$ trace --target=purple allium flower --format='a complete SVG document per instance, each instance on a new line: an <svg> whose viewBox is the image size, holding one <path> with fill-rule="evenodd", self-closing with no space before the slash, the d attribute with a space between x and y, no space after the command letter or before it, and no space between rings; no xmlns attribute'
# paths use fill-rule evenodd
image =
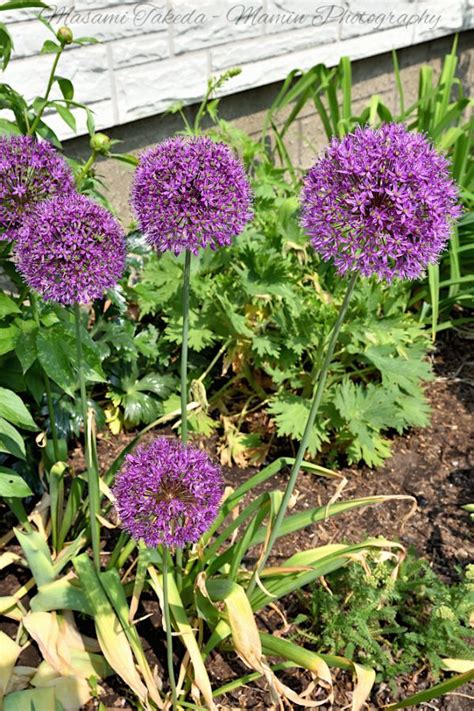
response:
<svg viewBox="0 0 474 711"><path fill-rule="evenodd" d="M199 247L227 246L235 236L241 233L252 214L250 188L242 165L227 146L205 137L190 138L176 137L164 141L143 154L136 172L131 201L141 229L151 245L160 251L170 250L177 254L187 249L197 253Z"/></svg>
<svg viewBox="0 0 474 711"><path fill-rule="evenodd" d="M163 543L172 548L196 542L210 526L217 515L223 491L221 470L210 459L205 452L192 446L183 444L177 440L159 437L150 444L141 446L126 457L123 467L117 476L113 491L116 501L116 508L124 528L137 540L143 539L150 548Z"/></svg>
<svg viewBox="0 0 474 711"><path fill-rule="evenodd" d="M26 216L18 233L15 256L18 269L28 285L45 299L67 305L87 302L102 296L105 290L115 285L124 271L126 252L125 236L120 226L108 211L87 197L76 193L69 196L52 199L39 204L34 213Z"/></svg>
<svg viewBox="0 0 474 711"><path fill-rule="evenodd" d="M0 137L0 239L15 240L17 231L25 214L34 209L38 203L55 196L68 194L75 190L72 172L62 156L48 142L36 140L29 136Z"/></svg>
<svg viewBox="0 0 474 711"><path fill-rule="evenodd" d="M365 276L376 274L378 278L390 281L394 278L415 279L423 273L427 265L436 262L449 239L452 220L460 215L455 184L449 176L449 162L434 149L425 136L419 133L409 133L402 124L386 124L377 129L357 127L355 132L340 139L333 139L322 158L311 168L306 177L302 193L302 226L310 236L314 247L324 260L333 259L338 272L358 271Z"/></svg>

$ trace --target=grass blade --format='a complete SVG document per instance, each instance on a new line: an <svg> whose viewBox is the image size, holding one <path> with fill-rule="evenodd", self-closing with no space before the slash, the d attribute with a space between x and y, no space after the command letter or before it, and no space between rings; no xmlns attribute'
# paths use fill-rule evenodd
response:
<svg viewBox="0 0 474 711"><path fill-rule="evenodd" d="M430 688L417 693L397 703L385 707L391 710L417 707L418 705L440 697L456 689L474 679L474 669L459 675L457 675Z"/></svg>

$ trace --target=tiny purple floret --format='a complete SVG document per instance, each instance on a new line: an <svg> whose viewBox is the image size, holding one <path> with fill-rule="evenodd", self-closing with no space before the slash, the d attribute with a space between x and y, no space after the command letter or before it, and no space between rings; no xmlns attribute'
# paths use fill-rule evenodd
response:
<svg viewBox="0 0 474 711"><path fill-rule="evenodd" d="M222 474L220 468L212 462L205 452L191 445L186 445L177 440L159 437L147 445L140 446L132 453L126 456L124 464L117 477L113 490L116 501L116 508L123 528L136 540L142 539L150 548L161 544L173 548L195 543L208 529L216 517L223 492Z"/></svg>
<svg viewBox="0 0 474 711"><path fill-rule="evenodd" d="M402 124L385 124L378 128L358 127L354 132L341 139L333 139L322 158L311 168L306 176L301 198L302 206L301 223L323 260L333 260L339 274L357 271L365 276L376 275L380 280L415 279L421 276L428 265L437 262L449 239L453 221L461 214L456 186L450 175L448 159L439 154L423 134L410 132Z"/></svg>
<svg viewBox="0 0 474 711"><path fill-rule="evenodd" d="M35 209L37 204L52 197L72 193L75 189L73 174L63 157L51 144L45 141L39 141L29 136L9 136L0 138L0 239L12 241L16 239L18 230L25 215Z"/></svg>
<svg viewBox="0 0 474 711"><path fill-rule="evenodd" d="M168 139L148 150L142 155L135 176L131 199L131 203L141 229L150 244L159 251L171 251L177 254L184 250L190 250L195 254L201 246L214 248L230 245L233 238L240 234L252 216L250 187L242 164L225 144L215 142L207 137L184 138L177 137Z"/></svg>
<svg viewBox="0 0 474 711"><path fill-rule="evenodd" d="M15 252L15 259L18 269L28 286L42 296L44 300L69 305L76 303L86 303L97 298L101 298L106 290L115 286L125 269L126 243L124 232L118 223L108 211L86 196L75 193L67 197L56 198L39 204L34 213L26 216L19 231Z"/></svg>

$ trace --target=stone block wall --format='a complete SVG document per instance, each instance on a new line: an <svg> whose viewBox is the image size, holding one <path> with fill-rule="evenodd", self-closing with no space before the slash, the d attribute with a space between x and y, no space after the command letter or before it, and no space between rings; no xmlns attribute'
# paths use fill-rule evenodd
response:
<svg viewBox="0 0 474 711"><path fill-rule="evenodd" d="M68 47L60 63L59 74L73 78L77 100L87 104L95 113L98 128L108 128L162 113L178 100L191 105L202 96L209 76L234 66L242 67L242 74L224 87L224 93L231 94L281 81L293 68L306 69L320 62L334 66L343 54L354 60L376 56L393 49L403 48L474 27L474 0L400 0L395 3L376 0L357 0L330 5L313 0L169 0L55 0L43 13L55 29L67 23L76 36L95 36L101 44ZM48 29L33 19L38 10L3 12L1 19L9 26L15 41L13 59L5 74L6 81L18 87L30 98L40 94L46 83L52 59L48 54L37 56L44 40L50 38ZM62 138L72 137L72 131L55 117L51 122ZM78 133L86 133L84 113L78 110Z"/></svg>

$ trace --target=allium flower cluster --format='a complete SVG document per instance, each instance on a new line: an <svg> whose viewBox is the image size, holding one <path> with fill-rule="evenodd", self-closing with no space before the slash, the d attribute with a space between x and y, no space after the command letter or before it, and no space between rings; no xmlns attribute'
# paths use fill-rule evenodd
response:
<svg viewBox="0 0 474 711"><path fill-rule="evenodd" d="M76 193L44 202L37 206L34 214L27 215L18 233L15 256L18 269L28 285L45 299L66 305L85 303L102 296L105 290L114 286L122 275L125 267L126 247L125 236L120 226L108 211L87 197Z"/></svg>
<svg viewBox="0 0 474 711"><path fill-rule="evenodd" d="M160 251L170 250L177 254L188 249L197 254L199 247L227 246L235 236L241 233L252 214L250 188L242 165L227 146L205 137L190 138L176 137L164 141L143 154L136 172L131 201L141 229L151 245Z"/></svg>
<svg viewBox="0 0 474 711"><path fill-rule="evenodd" d="M339 274L356 271L366 276L376 274L378 278L390 281L394 278L415 279L423 273L428 264L436 262L450 237L451 221L460 214L455 184L449 176L449 162L438 153L422 134L408 132L402 124L386 124L377 129L358 127L353 134L333 140L323 156L307 173L302 194L302 226L311 237L313 246L325 260L333 259Z"/></svg>
<svg viewBox="0 0 474 711"><path fill-rule="evenodd" d="M163 543L172 548L196 542L211 525L217 514L223 490L221 470L213 464L206 453L192 446L183 444L179 441L160 437L148 445L140 446L131 454L127 455L123 466L117 477L113 491L116 501L116 508L124 528L137 540L142 539L151 548Z"/></svg>
<svg viewBox="0 0 474 711"><path fill-rule="evenodd" d="M38 203L58 195L65 195L74 191L74 181L72 173L64 159L49 143L36 140L29 136L0 137L0 239L14 240L25 215L35 209Z"/></svg>

